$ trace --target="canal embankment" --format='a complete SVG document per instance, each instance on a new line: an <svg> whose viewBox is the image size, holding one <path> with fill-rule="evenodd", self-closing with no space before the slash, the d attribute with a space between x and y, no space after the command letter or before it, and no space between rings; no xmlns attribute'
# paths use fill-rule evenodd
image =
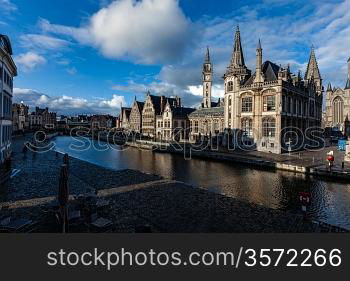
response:
<svg viewBox="0 0 350 281"><path fill-rule="evenodd" d="M346 230L306 218L298 213L270 208L190 186L182 182L163 178L157 175L144 173L131 169L115 171L70 157L69 170L69 186L70 200L69 204L70 232L120 232L124 233L145 232L179 232L183 233L200 232L341 232ZM15 153L13 161L14 168L21 171L2 188L0 198L0 230L5 231L28 232L59 232L60 228L57 222L57 198L60 167L63 161L63 155L52 151L44 152L39 151L26 154Z"/></svg>
<svg viewBox="0 0 350 281"><path fill-rule="evenodd" d="M328 150L333 149L328 147L317 151L302 151L297 153L276 155L275 154L252 151L242 151L237 149L229 152L228 151L203 149L192 149L190 145L174 145L162 142L142 141L138 141L134 142L127 142L126 145L136 148L141 149L151 150L155 152L181 154L188 160L192 157L220 161L232 162L265 169L280 170L298 173L341 180L343 181L350 180L350 163L346 163L342 164L344 157L341 152L335 152L337 155L335 164L330 171L327 162L325 158Z"/></svg>

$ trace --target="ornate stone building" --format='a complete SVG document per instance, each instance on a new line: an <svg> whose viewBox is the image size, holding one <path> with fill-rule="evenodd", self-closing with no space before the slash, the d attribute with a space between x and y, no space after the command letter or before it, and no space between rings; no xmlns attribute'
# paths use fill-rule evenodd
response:
<svg viewBox="0 0 350 281"><path fill-rule="evenodd" d="M135 99L133 105L131 109L130 118L130 131L137 133L141 133L142 125L142 113L144 105L144 103L142 102L137 101L135 96Z"/></svg>
<svg viewBox="0 0 350 281"><path fill-rule="evenodd" d="M15 64L12 58L12 47L9 38L5 35L0 34L0 165L7 159L10 157L11 153L12 113L12 105L13 83L13 77L17 76L17 69Z"/></svg>
<svg viewBox="0 0 350 281"><path fill-rule="evenodd" d="M334 129L338 130L343 133L350 135L349 128L345 126L346 121L349 121L350 117L350 57L347 62L348 66L348 78L344 89L338 88L333 89L331 84L328 85L326 95L326 117L325 124L326 128Z"/></svg>
<svg viewBox="0 0 350 281"><path fill-rule="evenodd" d="M213 73L213 69L210 57L209 49L207 48L202 74L203 76L203 100L200 108L193 112L189 115L190 125L190 139L193 141L197 140L203 137L215 136L224 130L224 103L219 99L218 103L212 102L211 98Z"/></svg>
<svg viewBox="0 0 350 281"><path fill-rule="evenodd" d="M189 130L190 125L188 115L196 109L182 107L178 107L171 104L168 100L164 109L163 113L156 117L156 124L157 122L156 130L157 140L174 141L182 141L188 139L189 135Z"/></svg>
<svg viewBox="0 0 350 281"><path fill-rule="evenodd" d="M148 92L144 105L142 113L142 135L153 138L157 137L156 136L156 117L162 114L167 102L175 107L181 107L181 99L178 97L173 98L169 98L164 96L156 96L152 95Z"/></svg>
<svg viewBox="0 0 350 281"><path fill-rule="evenodd" d="M56 115L57 114L53 112L49 112L49 108L42 109L38 107L36 107L34 112L32 112L29 116L29 124L31 129L54 129L56 125L57 120Z"/></svg>
<svg viewBox="0 0 350 281"><path fill-rule="evenodd" d="M240 133L239 139L234 141L254 147L259 151L281 153L286 150L286 141L295 136L292 132L298 131L304 133L308 127L321 126L322 102L322 96L323 90L322 81L313 48L311 52L308 65L304 80L300 74L294 76L290 71L289 67L283 68L269 61L263 62L263 50L259 39L256 51L256 69L253 75L245 64L239 28L237 27L231 61L224 76L225 96L225 128ZM300 137L294 145L299 145Z"/></svg>
<svg viewBox="0 0 350 281"><path fill-rule="evenodd" d="M16 103L12 105L12 127L13 132L19 131L23 131L29 129L29 107L23 104L24 103L18 104L16 104Z"/></svg>

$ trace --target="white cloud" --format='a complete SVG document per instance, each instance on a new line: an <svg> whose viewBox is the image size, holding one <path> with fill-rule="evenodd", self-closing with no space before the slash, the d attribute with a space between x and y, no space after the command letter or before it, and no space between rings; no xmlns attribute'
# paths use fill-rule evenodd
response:
<svg viewBox="0 0 350 281"><path fill-rule="evenodd" d="M51 96L40 92L35 90L30 89L14 88L14 102L22 102L30 106L32 111L36 106L45 107L49 107L50 110L58 112L60 114L92 114L96 113L117 115L119 109L121 105L126 105L124 97L115 94L109 99L103 99L99 98L89 99L78 97L74 97L66 95L58 96Z"/></svg>
<svg viewBox="0 0 350 281"><path fill-rule="evenodd" d="M2 11L6 13L13 12L17 10L17 6L14 4L9 0L0 0L0 7L1 7L0 11Z"/></svg>
<svg viewBox="0 0 350 281"><path fill-rule="evenodd" d="M120 108L122 104L125 104L125 100L123 96L119 96L114 94L111 100L104 100L100 101L99 106L100 107L104 108L105 107L109 107L113 109L115 109Z"/></svg>
<svg viewBox="0 0 350 281"><path fill-rule="evenodd" d="M25 53L19 55L15 57L15 62L21 67L23 71L28 72L34 69L38 66L42 65L46 63L46 59L42 56L34 52L30 52L32 51Z"/></svg>
<svg viewBox="0 0 350 281"><path fill-rule="evenodd" d="M188 107L189 106L196 106L200 103L201 99L197 94L194 87L190 87L192 86L182 88L174 84L163 82L153 82L149 84L139 83L131 80L125 85L117 85L113 86L113 89L119 91L135 95L145 95L146 92L149 91L154 95L177 96L181 97L183 102L182 102L184 106Z"/></svg>
<svg viewBox="0 0 350 281"><path fill-rule="evenodd" d="M28 34L20 36L20 40L22 47L33 49L39 49L37 48L44 50L48 49L49 50L54 50L61 49L67 47L70 43L69 41L45 35L35 34Z"/></svg>
<svg viewBox="0 0 350 281"><path fill-rule="evenodd" d="M71 67L71 68L66 69L67 73L71 75L73 75L77 74L77 69L75 67Z"/></svg>
<svg viewBox="0 0 350 281"><path fill-rule="evenodd" d="M55 62L60 65L65 65L66 66L70 64L70 60L68 59L62 58L64 59L60 59Z"/></svg>
<svg viewBox="0 0 350 281"><path fill-rule="evenodd" d="M42 19L38 24L44 32L49 32L62 35L68 35L83 44L91 45L99 49L103 55L109 58L114 58L131 60L139 63L152 64L171 62L178 61L182 56L186 50L193 42L194 36L192 23L185 16L180 8L177 0L144 0L140 1L132 0L113 1L109 6L101 9L91 17L87 25L78 28L52 24L46 20Z"/></svg>

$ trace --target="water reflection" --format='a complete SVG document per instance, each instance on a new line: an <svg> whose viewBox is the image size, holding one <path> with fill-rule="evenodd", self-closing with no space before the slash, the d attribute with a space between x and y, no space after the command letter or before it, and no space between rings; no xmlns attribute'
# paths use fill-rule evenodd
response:
<svg viewBox="0 0 350 281"><path fill-rule="evenodd" d="M299 192L304 191L311 192L312 200L309 212L313 218L350 229L350 184L322 181L306 175L279 171L274 172L254 169L236 164L225 163L198 159L186 160L180 155L173 155L129 148L122 151L118 149L96 150L92 147L84 151L76 151L69 148L72 143L80 144L69 137L58 137L56 141L56 149L61 152L67 152L72 156L98 165L117 170L124 169L135 169L146 172L160 175L166 178L179 180L195 186L199 186L228 196L273 208L300 212L300 206L298 196ZM94 147L101 148L98 143L94 142Z"/></svg>

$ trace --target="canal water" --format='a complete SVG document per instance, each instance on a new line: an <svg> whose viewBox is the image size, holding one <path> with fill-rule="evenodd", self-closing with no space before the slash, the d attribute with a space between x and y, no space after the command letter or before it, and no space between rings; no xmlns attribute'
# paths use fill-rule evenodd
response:
<svg viewBox="0 0 350 281"><path fill-rule="evenodd" d="M70 137L59 137L54 139L56 151L67 153L71 156L97 165L116 170L127 169L134 169L149 173L160 175L166 178L179 180L194 186L199 187L244 201L248 201L275 209L288 210L298 213L301 209L298 196L299 192L311 192L311 204L307 212L313 219L350 229L350 183L335 183L330 180L322 180L304 175L281 171L270 171L254 169L248 166L200 159L185 160L183 156L164 153L159 153L127 147L122 150L121 147L86 139L74 139Z"/></svg>

